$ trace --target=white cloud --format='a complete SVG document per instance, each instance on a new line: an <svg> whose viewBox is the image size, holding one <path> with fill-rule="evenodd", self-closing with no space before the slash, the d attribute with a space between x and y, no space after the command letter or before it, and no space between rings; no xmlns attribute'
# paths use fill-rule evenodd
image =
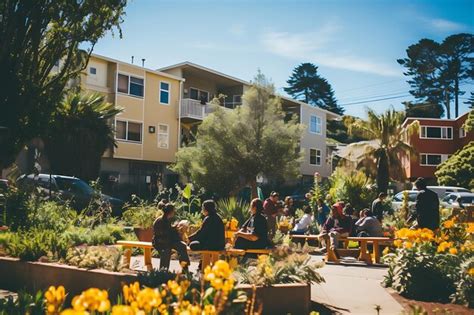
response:
<svg viewBox="0 0 474 315"><path fill-rule="evenodd" d="M305 60L329 67L341 69L388 76L401 76L401 71L396 67L356 56L351 54L343 53L336 51L327 52L330 50L335 50L335 48L329 49L329 44L336 38L339 27L333 24L326 24L318 32L298 33L280 32L268 31L263 34L261 40L265 49L271 53L295 60Z"/></svg>
<svg viewBox="0 0 474 315"><path fill-rule="evenodd" d="M444 19L438 18L431 18L433 19L428 18L424 18L424 19L428 24L430 26L441 32L451 32L460 31L465 29L465 25L455 22Z"/></svg>

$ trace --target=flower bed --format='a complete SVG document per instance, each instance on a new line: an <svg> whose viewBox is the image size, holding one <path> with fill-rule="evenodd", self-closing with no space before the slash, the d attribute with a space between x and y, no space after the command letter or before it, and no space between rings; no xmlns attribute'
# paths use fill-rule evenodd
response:
<svg viewBox="0 0 474 315"><path fill-rule="evenodd" d="M474 307L474 223L462 223L456 216L443 222L440 230L436 233L428 229L422 229L412 230L403 228L394 233L397 239L393 242L396 247L396 251L383 257L389 263L389 270L384 283L393 288L405 297L427 301L453 302Z"/></svg>

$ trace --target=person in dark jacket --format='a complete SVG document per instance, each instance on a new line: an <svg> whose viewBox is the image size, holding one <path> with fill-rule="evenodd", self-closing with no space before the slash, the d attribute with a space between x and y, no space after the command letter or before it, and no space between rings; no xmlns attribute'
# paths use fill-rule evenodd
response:
<svg viewBox="0 0 474 315"><path fill-rule="evenodd" d="M260 199L256 198L251 201L249 210L252 216L242 225L241 229L234 234L236 238L235 242L234 247L240 249L263 249L269 246L268 235L267 221L264 215L262 214L263 210L263 203Z"/></svg>
<svg viewBox="0 0 474 315"><path fill-rule="evenodd" d="M382 192L380 194L379 192L378 198L373 201L371 208L371 213L381 222L382 222L384 214L384 200L386 199L387 195L386 193Z"/></svg>
<svg viewBox="0 0 474 315"><path fill-rule="evenodd" d="M268 229L269 232L272 237L275 235L277 222L276 218L279 213L280 208L278 203L279 199L279 193L273 191L272 193L271 191L270 197L265 200L263 204L263 212L266 217Z"/></svg>
<svg viewBox="0 0 474 315"><path fill-rule="evenodd" d="M175 207L169 203L162 207L163 215L156 219L153 225L154 232L153 239L153 246L160 254L160 269L169 269L171 254L171 250L173 249L177 251L180 263L185 269L189 264L189 258L187 252L187 245L182 241L176 228L172 226L171 221L175 213Z"/></svg>
<svg viewBox="0 0 474 315"><path fill-rule="evenodd" d="M189 245L192 250L223 250L225 247L225 231L224 224L221 218L216 211L216 203L212 200L205 200L202 205L202 212L205 217L199 230L198 230L193 234L189 236L189 240L191 241Z"/></svg>
<svg viewBox="0 0 474 315"><path fill-rule="evenodd" d="M416 219L418 228L427 228L433 230L439 228L440 217L439 210L439 200L437 194L431 190L427 189L425 179L420 177L415 182L415 187L420 191L417 196L416 200L415 209L415 213L409 217L408 222L412 222Z"/></svg>

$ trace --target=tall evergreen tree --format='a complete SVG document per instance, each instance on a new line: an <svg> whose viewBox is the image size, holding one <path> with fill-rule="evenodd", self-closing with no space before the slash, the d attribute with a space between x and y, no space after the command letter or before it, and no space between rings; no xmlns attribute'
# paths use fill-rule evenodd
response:
<svg viewBox="0 0 474 315"><path fill-rule="evenodd" d="M463 103L468 104L470 109L474 109L474 92L470 92L470 96L468 100Z"/></svg>
<svg viewBox="0 0 474 315"><path fill-rule="evenodd" d="M311 63L302 63L295 68L287 82L289 86L284 88L287 93L296 99L300 100L312 105L317 106L335 113L341 115L344 113L344 109L338 105L332 88L329 82L318 74L318 67Z"/></svg>
<svg viewBox="0 0 474 315"><path fill-rule="evenodd" d="M410 78L408 81L411 87L410 93L417 99L417 103L421 105L431 104L434 105L444 105L447 118L451 118L451 103L454 99L455 116L459 116L459 96L465 93L459 86L464 82L474 80L474 59L471 57L474 52L474 40L472 34L456 34L446 38L441 44L431 39L422 39L417 43L408 47L406 51L407 57L402 59L398 59L397 62L406 68L404 74ZM431 114L433 112L425 112Z"/></svg>

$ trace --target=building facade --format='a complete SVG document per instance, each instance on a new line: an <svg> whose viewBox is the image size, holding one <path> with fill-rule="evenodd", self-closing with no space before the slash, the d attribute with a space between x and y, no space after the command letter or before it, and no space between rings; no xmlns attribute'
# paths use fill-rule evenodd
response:
<svg viewBox="0 0 474 315"><path fill-rule="evenodd" d="M214 97L222 96L221 106L230 110L242 104L242 95L250 87L251 83L219 72L190 62L185 62L159 69L160 71L184 78L181 105L179 118L181 127L181 145L187 144L201 121L212 111L212 107L209 103ZM331 173L331 160L326 142L327 120L341 118L333 113L287 97L281 97L282 107L287 114L296 114L300 123L306 126L300 141L300 147L304 156L300 168L301 175L305 181L312 182L314 173L318 172L322 177L328 177Z"/></svg>
<svg viewBox="0 0 474 315"><path fill-rule="evenodd" d="M435 180L435 173L437 166L449 158L454 153L463 147L471 141L474 141L474 132L466 132L463 127L469 113L469 111L463 115L455 119L414 118L408 118L404 121L403 126L407 126L416 120L419 122L419 132L409 137L408 141L412 147L416 150L415 156L402 156L401 158L406 174L407 178L413 180L420 176L431 180Z"/></svg>
<svg viewBox="0 0 474 315"><path fill-rule="evenodd" d="M203 119L212 112L211 100L215 97L225 95L221 100L221 106L230 110L242 104L242 96L251 85L251 83L208 68L188 62L154 70L93 54L85 70L81 76L80 83L84 90L105 94L107 100L123 110L113 121L117 146L104 153L101 166L101 177L106 185L128 184L138 193L144 194L149 190L151 196L161 186L172 187L178 180L178 176L166 167L175 161L175 154L180 147L189 143ZM282 108L289 114L296 114L300 122L306 126L300 142L300 146L304 156L300 169L305 180L312 181L315 171L324 177L330 176L331 170L330 159L326 142L326 132L327 120L338 119L338 115L290 98L282 97Z"/></svg>

